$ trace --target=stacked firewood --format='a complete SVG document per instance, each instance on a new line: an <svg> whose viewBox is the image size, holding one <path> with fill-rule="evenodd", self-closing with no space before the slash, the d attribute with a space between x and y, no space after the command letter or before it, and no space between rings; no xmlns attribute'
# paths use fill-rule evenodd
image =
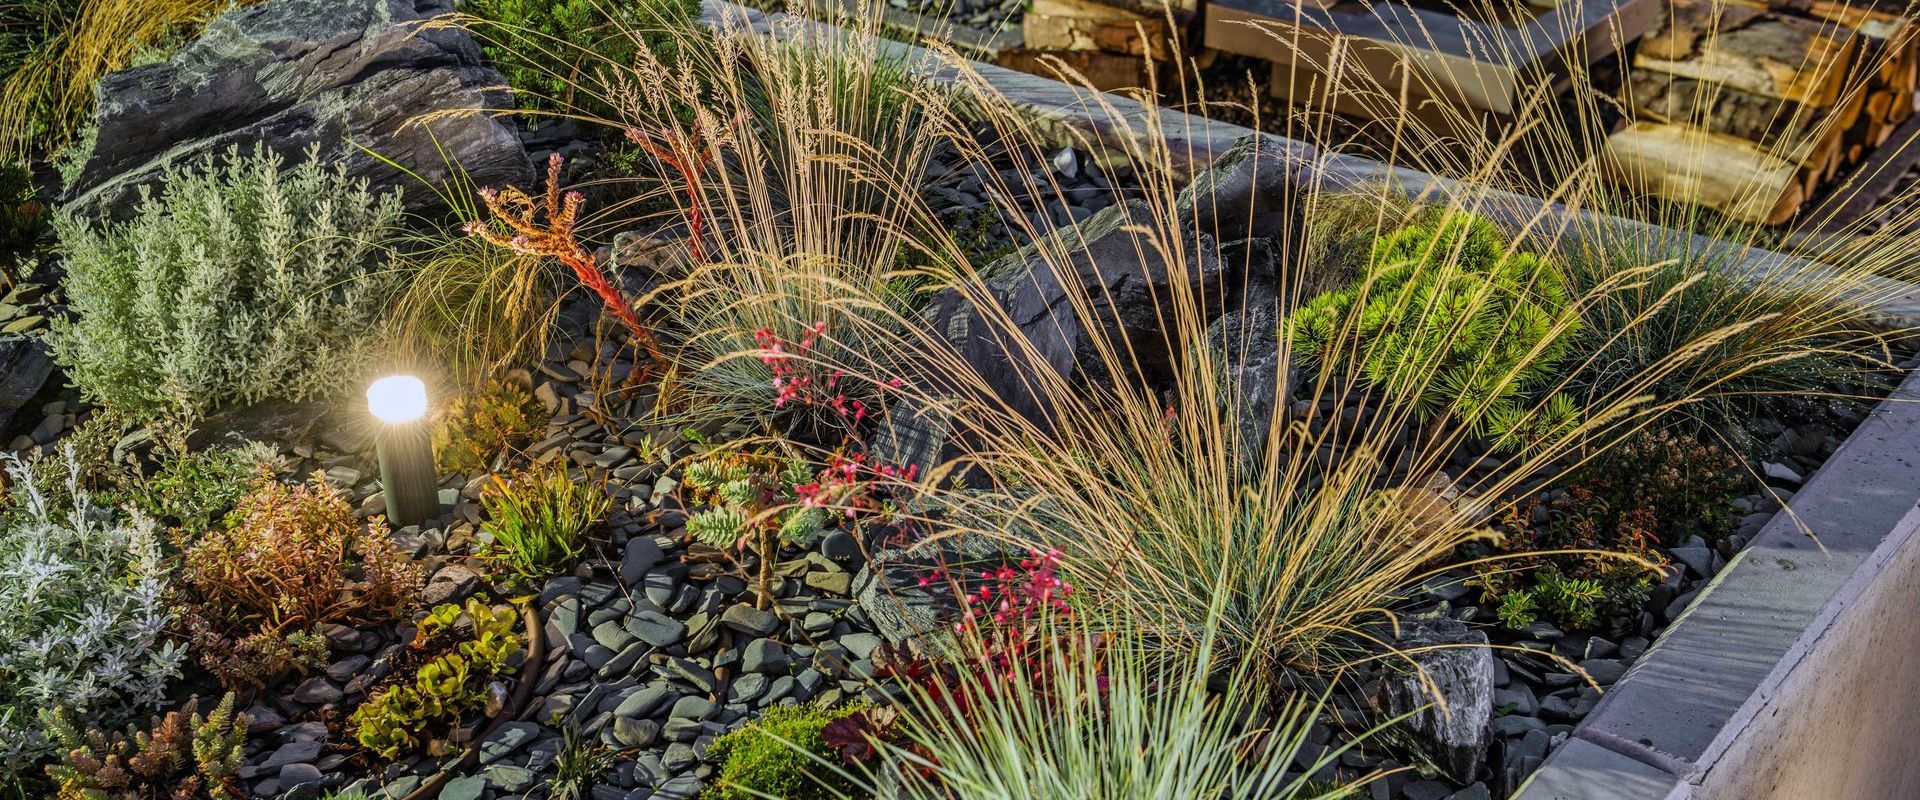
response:
<svg viewBox="0 0 1920 800"><path fill-rule="evenodd" d="M1160 0L1032 0L1022 23L1023 48L1000 57L1003 65L1047 74L1053 71L1040 62L1056 58L1096 88L1111 90L1147 85L1148 71L1172 58L1173 38L1193 13L1193 0L1174 0L1170 8Z"/></svg>
<svg viewBox="0 0 1920 800"><path fill-rule="evenodd" d="M1882 143L1914 112L1920 24L1900 14L1860 5L1856 0L1664 0L1664 17L1640 42L1623 86L1630 121L1607 140L1612 177L1629 187L1672 200L1700 203L1741 221L1780 224Z"/></svg>

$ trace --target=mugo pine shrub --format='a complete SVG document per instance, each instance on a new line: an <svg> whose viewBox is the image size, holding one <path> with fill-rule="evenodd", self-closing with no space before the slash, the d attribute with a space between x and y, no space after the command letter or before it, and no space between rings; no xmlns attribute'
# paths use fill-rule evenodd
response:
<svg viewBox="0 0 1920 800"><path fill-rule="evenodd" d="M1449 209L1375 240L1366 274L1357 284L1316 297L1288 321L1295 353L1322 370L1349 370L1368 386L1408 397L1422 416L1457 421L1509 451L1569 429L1578 422L1572 398L1556 393L1533 411L1527 402L1550 383L1556 366L1567 354L1575 324L1564 279L1554 266L1536 254L1511 248L1492 222L1476 214ZM1357 333L1358 353L1346 350L1356 339Z"/></svg>
<svg viewBox="0 0 1920 800"><path fill-rule="evenodd" d="M59 214L54 224L64 247L73 318L56 326L56 353L77 386L98 404L141 414L172 410L201 414L227 404L272 399L299 401L323 396L358 377L354 369L376 324L401 284L401 275L384 264L382 243L402 215L398 192L374 196L363 181L348 180L342 168L321 167L310 150L303 165L284 169L280 157L261 148L246 156L235 147L225 157L190 167L169 167L158 195L147 192L133 220L96 229L74 213Z"/></svg>
<svg viewBox="0 0 1920 800"><path fill-rule="evenodd" d="M56 516L54 499L37 489L32 468L8 455L6 468L25 496L20 510L0 520L0 789L19 782L54 747L53 734L38 715L44 709L61 708L76 725L106 727L121 725L162 701L167 680L177 675L183 653L162 637L169 620L163 598L169 584L157 525L137 512L123 517L95 507L80 485L71 450L65 456L73 512Z"/></svg>

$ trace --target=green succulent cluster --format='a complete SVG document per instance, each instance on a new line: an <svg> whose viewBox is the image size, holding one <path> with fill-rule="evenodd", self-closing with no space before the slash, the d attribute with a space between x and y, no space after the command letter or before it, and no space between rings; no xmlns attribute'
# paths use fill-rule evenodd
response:
<svg viewBox="0 0 1920 800"><path fill-rule="evenodd" d="M490 379L474 390L457 397L436 417L432 435L435 454L442 471L467 474L490 468L501 456L512 454L542 432L547 423L531 393L525 388L508 380Z"/></svg>
<svg viewBox="0 0 1920 800"><path fill-rule="evenodd" d="M384 758L393 759L421 748L430 731L444 731L456 725L464 717L487 708L491 679L506 670L509 658L521 649L521 638L513 632L515 612L510 608L495 609L476 599L469 599L464 607L447 603L434 608L420 624L418 637L423 640L452 629L463 616L472 622L473 638L422 666L412 682L394 685L358 708L351 718L358 743Z"/></svg>
<svg viewBox="0 0 1920 800"><path fill-rule="evenodd" d="M728 547L743 537L760 531L762 525L776 533L780 539L801 546L811 546L824 532L825 517L819 509L800 506L795 488L815 480L807 462L759 454L735 453L691 463L684 472L684 480L710 507L690 516L686 525L695 539L715 547Z"/></svg>
<svg viewBox="0 0 1920 800"><path fill-rule="evenodd" d="M1345 366L1368 385L1409 398L1422 417L1455 419L1503 449L1514 450L1577 425L1578 409L1570 397L1557 393L1540 398L1567 352L1578 324L1571 319L1568 289L1558 270L1539 254L1513 248L1489 219L1466 212L1436 212L1373 242L1368 269L1356 284L1316 297L1288 318L1286 334L1304 365L1324 370Z"/></svg>
<svg viewBox="0 0 1920 800"><path fill-rule="evenodd" d="M827 708L817 705L772 706L757 723L732 731L714 740L708 755L722 763L717 780L704 796L724 800L746 800L750 798L777 797L789 800L825 800L855 795L856 784L827 764L840 764L839 754L826 742L822 732L831 722L851 714L857 707Z"/></svg>
<svg viewBox="0 0 1920 800"><path fill-rule="evenodd" d="M1537 582L1529 587L1510 591L1502 596L1495 614L1508 629L1523 630L1532 625L1543 615L1565 627L1580 630L1593 628L1600 623L1607 591L1597 579L1569 577L1553 570L1545 570L1538 574Z"/></svg>

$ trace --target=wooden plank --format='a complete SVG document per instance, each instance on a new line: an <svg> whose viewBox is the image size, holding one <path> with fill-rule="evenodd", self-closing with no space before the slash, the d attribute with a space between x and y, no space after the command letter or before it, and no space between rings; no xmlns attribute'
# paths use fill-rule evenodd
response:
<svg viewBox="0 0 1920 800"><path fill-rule="evenodd" d="M1780 158L1745 140L1679 125L1638 122L1608 137L1603 162L1609 178L1626 187L1677 202L1699 203L1741 221L1778 224L1790 218L1806 198L1806 180L1800 166Z"/></svg>
<svg viewBox="0 0 1920 800"><path fill-rule="evenodd" d="M1891 132L1890 143L1873 151L1867 159L1854 168L1845 180L1834 188L1806 218L1811 224L1801 231L1801 240L1816 240L1850 229L1867 216L1915 164L1920 162L1920 116L1910 116L1900 127Z"/></svg>
<svg viewBox="0 0 1920 800"><path fill-rule="evenodd" d="M1657 71L1636 69L1629 72L1626 88L1627 102L1637 120L1684 124L1754 142L1780 157L1806 166L1821 162L1840 149L1841 133L1848 128L1859 111L1861 98L1855 93L1836 116L1828 110Z"/></svg>
<svg viewBox="0 0 1920 800"><path fill-rule="evenodd" d="M1372 71L1383 84L1396 83L1403 72L1416 69L1433 82L1448 85L1436 95L1459 98L1471 108L1513 114L1539 81L1559 82L1563 76L1613 52L1623 43L1635 40L1651 23L1655 6L1668 0L1564 0L1538 16L1512 23L1480 21L1389 0L1349 0L1330 9L1299 6L1292 0L1213 0L1204 7L1202 41L1208 47L1325 73L1337 46L1356 68Z"/></svg>
<svg viewBox="0 0 1920 800"><path fill-rule="evenodd" d="M1097 50L1045 51L1015 49L1001 53L997 62L998 66L1047 77L1057 74L1055 60L1077 73L1093 88L1103 92L1109 92L1134 89L1148 85L1148 71L1151 61L1134 55L1111 53Z"/></svg>

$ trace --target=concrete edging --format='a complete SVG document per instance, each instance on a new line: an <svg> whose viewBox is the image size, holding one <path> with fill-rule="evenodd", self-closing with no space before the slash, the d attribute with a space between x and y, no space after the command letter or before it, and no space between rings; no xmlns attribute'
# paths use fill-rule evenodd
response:
<svg viewBox="0 0 1920 800"><path fill-rule="evenodd" d="M1920 616L1912 613L1913 588L1920 583L1920 508L1920 372L1881 403L1793 499L1712 582L1582 722L1567 745L1555 751L1515 796L1519 800L1729 800L1875 798L1903 800L1920 795L1920 761L1870 746L1878 738L1906 747L1920 737L1920 695L1874 697L1845 688L1847 680L1870 680L1873 672L1898 674L1920 650Z"/></svg>

